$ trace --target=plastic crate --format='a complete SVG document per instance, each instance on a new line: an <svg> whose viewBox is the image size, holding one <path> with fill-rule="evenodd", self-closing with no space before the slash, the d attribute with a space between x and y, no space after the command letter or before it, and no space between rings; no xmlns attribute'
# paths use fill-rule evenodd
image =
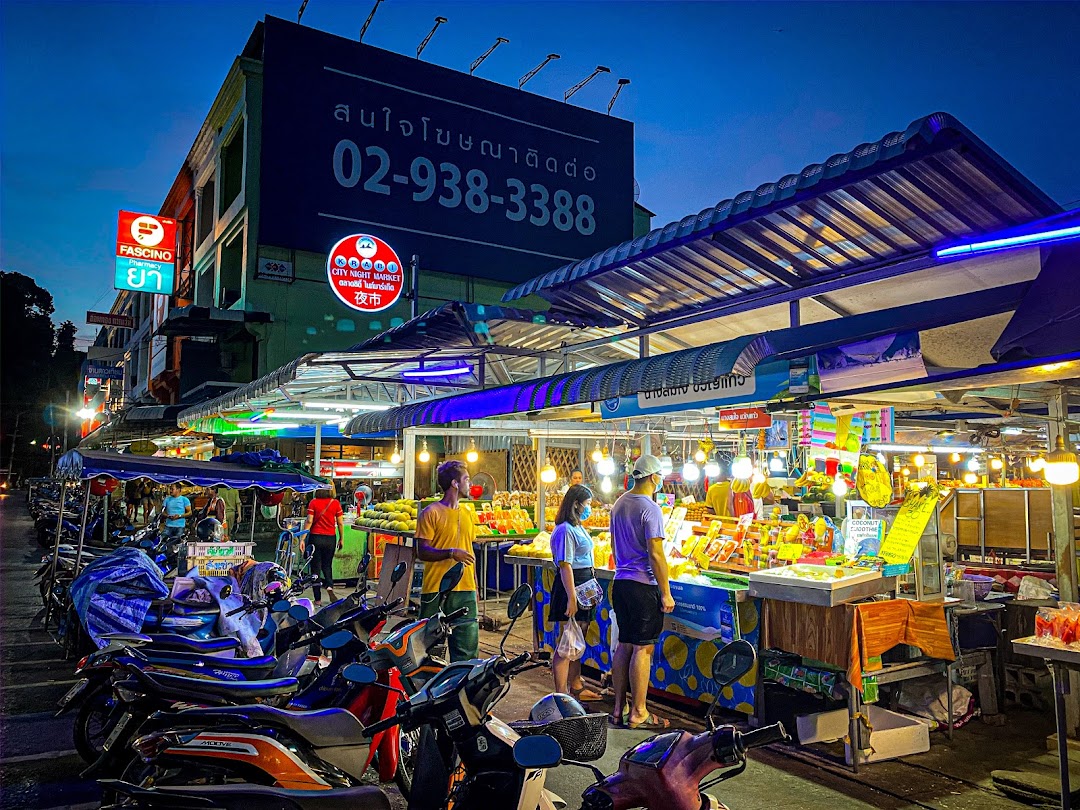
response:
<svg viewBox="0 0 1080 810"><path fill-rule="evenodd" d="M188 569L197 568L200 574L204 576L227 576L231 568L246 559L252 557L255 543L250 542L240 543L188 543L186 549L186 565Z"/></svg>

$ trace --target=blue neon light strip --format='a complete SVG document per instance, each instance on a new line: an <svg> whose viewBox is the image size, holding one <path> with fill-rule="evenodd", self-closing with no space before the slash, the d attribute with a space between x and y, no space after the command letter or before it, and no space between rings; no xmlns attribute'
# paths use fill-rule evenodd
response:
<svg viewBox="0 0 1080 810"><path fill-rule="evenodd" d="M401 376L405 378L453 377L467 375L473 371L469 365L443 368L432 368L401 371Z"/></svg>
<svg viewBox="0 0 1080 810"><path fill-rule="evenodd" d="M938 249L934 251L935 258L945 258L993 251L1071 239L1080 238L1080 226L1071 227L995 239Z"/></svg>

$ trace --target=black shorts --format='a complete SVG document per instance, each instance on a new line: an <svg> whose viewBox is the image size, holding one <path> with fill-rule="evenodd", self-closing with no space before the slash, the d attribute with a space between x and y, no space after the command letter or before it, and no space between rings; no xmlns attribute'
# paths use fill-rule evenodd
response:
<svg viewBox="0 0 1080 810"><path fill-rule="evenodd" d="M664 625L660 593L657 585L646 584L626 579L615 579L612 583L610 594L611 604L616 616L619 633L619 642L642 646L648 646L657 644Z"/></svg>
<svg viewBox="0 0 1080 810"><path fill-rule="evenodd" d="M567 610L568 597L562 581L561 571L557 569L549 607L548 616L549 622L559 622L568 621ZM575 587L580 585L593 578L594 574L592 567L581 569L572 569L573 579ZM589 623L594 619L595 611L594 607L580 608L575 613L575 620L584 623Z"/></svg>

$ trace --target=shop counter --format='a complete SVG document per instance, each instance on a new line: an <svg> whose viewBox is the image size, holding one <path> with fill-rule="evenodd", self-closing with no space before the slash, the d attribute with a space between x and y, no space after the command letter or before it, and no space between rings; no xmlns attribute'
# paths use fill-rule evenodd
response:
<svg viewBox="0 0 1080 810"><path fill-rule="evenodd" d="M669 697L708 703L718 700L722 707L750 715L754 710L757 673L752 671L734 685L721 690L711 678L711 664L717 650L731 641L742 638L758 647L760 601L750 597L745 586L733 578L730 586L696 584L672 580L671 589L676 605L675 611L667 616L653 664L651 688ZM508 556L507 563L525 566L535 593L534 636L538 649L553 651L558 642L556 627L546 619L555 573L554 563L549 559ZM605 673L611 672L610 644L613 620L608 593L615 572L607 569L593 569L604 592L604 599L596 610L596 620L588 627L583 664Z"/></svg>

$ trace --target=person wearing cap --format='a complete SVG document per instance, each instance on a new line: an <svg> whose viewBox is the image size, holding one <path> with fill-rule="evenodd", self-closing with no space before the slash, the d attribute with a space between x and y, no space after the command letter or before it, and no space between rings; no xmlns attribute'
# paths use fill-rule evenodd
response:
<svg viewBox="0 0 1080 810"><path fill-rule="evenodd" d="M670 727L670 722L649 712L646 701L654 650L664 626L663 615L673 610L675 604L670 592L667 563L663 548L664 534L664 516L654 497L664 482L659 458L645 454L638 459L632 473L634 486L618 498L611 510L611 532L616 568L610 594L611 603L618 620L619 644L613 657L612 678L615 694L615 705L610 721L615 726L623 725L628 693L631 699L625 721L630 728L663 729Z"/></svg>

